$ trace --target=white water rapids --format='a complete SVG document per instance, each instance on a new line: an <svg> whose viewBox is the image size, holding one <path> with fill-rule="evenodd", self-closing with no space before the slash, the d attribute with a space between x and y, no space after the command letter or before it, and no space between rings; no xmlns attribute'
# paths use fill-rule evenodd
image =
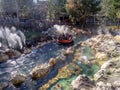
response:
<svg viewBox="0 0 120 90"><path fill-rule="evenodd" d="M17 49L21 49L24 47L22 46L26 44L25 43L26 39L24 35L20 30L16 30L16 28L14 27L8 28L10 27L0 27L0 49L5 48L6 49L10 48Z"/></svg>

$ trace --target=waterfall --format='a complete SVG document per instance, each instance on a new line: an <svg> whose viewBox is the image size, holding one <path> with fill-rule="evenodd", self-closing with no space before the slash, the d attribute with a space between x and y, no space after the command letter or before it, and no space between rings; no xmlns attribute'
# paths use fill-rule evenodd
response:
<svg viewBox="0 0 120 90"><path fill-rule="evenodd" d="M21 49L24 47L22 46L26 44L25 43L26 39L24 35L20 30L16 30L16 28L14 27L8 28L10 27L3 27L5 28L1 27L0 30L0 43L1 43L0 47L10 48L17 49Z"/></svg>

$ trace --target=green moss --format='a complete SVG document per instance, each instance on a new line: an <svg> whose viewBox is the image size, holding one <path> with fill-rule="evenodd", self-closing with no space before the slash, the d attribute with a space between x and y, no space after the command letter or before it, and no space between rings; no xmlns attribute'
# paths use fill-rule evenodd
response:
<svg viewBox="0 0 120 90"><path fill-rule="evenodd" d="M84 70L82 70L82 74L84 74L92 78L93 78L94 75L99 69L100 68L99 65L94 65L90 64L92 65L88 64L82 64L84 63L78 65Z"/></svg>
<svg viewBox="0 0 120 90"><path fill-rule="evenodd" d="M53 84L49 90L56 90L54 89L57 84L59 84L62 88L64 90L72 90L70 89L71 83L72 81L76 79L77 76L72 76L74 77L62 79L58 81L54 86Z"/></svg>

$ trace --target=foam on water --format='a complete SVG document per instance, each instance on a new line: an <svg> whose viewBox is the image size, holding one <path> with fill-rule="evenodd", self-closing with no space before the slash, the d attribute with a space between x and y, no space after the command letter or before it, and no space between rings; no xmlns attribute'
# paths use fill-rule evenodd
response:
<svg viewBox="0 0 120 90"><path fill-rule="evenodd" d="M7 48L5 49L9 48L18 49L22 49L24 44L25 44L26 39L24 35L20 30L16 30L16 28L14 27L8 28L10 27L1 27L0 30L0 47L3 48Z"/></svg>

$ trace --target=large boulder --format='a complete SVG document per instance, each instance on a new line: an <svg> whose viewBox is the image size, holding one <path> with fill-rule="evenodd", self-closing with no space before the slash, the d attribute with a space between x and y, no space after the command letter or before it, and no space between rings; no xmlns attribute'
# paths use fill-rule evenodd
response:
<svg viewBox="0 0 120 90"><path fill-rule="evenodd" d="M94 90L116 90L112 85L111 83L105 83L101 81L96 83L96 88L95 86Z"/></svg>
<svg viewBox="0 0 120 90"><path fill-rule="evenodd" d="M72 81L71 86L73 90L91 90L95 85L94 81L93 81L86 76L85 75L81 75L79 76L74 80Z"/></svg>
<svg viewBox="0 0 120 90"><path fill-rule="evenodd" d="M8 51L4 53L6 54L10 57L8 58L17 58L21 56L21 53L19 51L11 49L12 50L8 50Z"/></svg>
<svg viewBox="0 0 120 90"><path fill-rule="evenodd" d="M17 74L12 76L10 82L11 80L11 83L15 86L19 86L27 79L26 75L22 74Z"/></svg>
<svg viewBox="0 0 120 90"><path fill-rule="evenodd" d="M42 78L47 75L51 67L49 64L46 63L39 66L36 66L30 73L33 79L37 79Z"/></svg>
<svg viewBox="0 0 120 90"><path fill-rule="evenodd" d="M3 62L7 61L9 58L9 56L5 54L1 53L0 54L0 63Z"/></svg>
<svg viewBox="0 0 120 90"><path fill-rule="evenodd" d="M8 83L4 82L2 83L0 83L0 90L4 90L4 87L5 89L8 85Z"/></svg>
<svg viewBox="0 0 120 90"><path fill-rule="evenodd" d="M110 60L106 62L101 66L101 69L108 69L113 66L115 65L113 61L111 60Z"/></svg>

